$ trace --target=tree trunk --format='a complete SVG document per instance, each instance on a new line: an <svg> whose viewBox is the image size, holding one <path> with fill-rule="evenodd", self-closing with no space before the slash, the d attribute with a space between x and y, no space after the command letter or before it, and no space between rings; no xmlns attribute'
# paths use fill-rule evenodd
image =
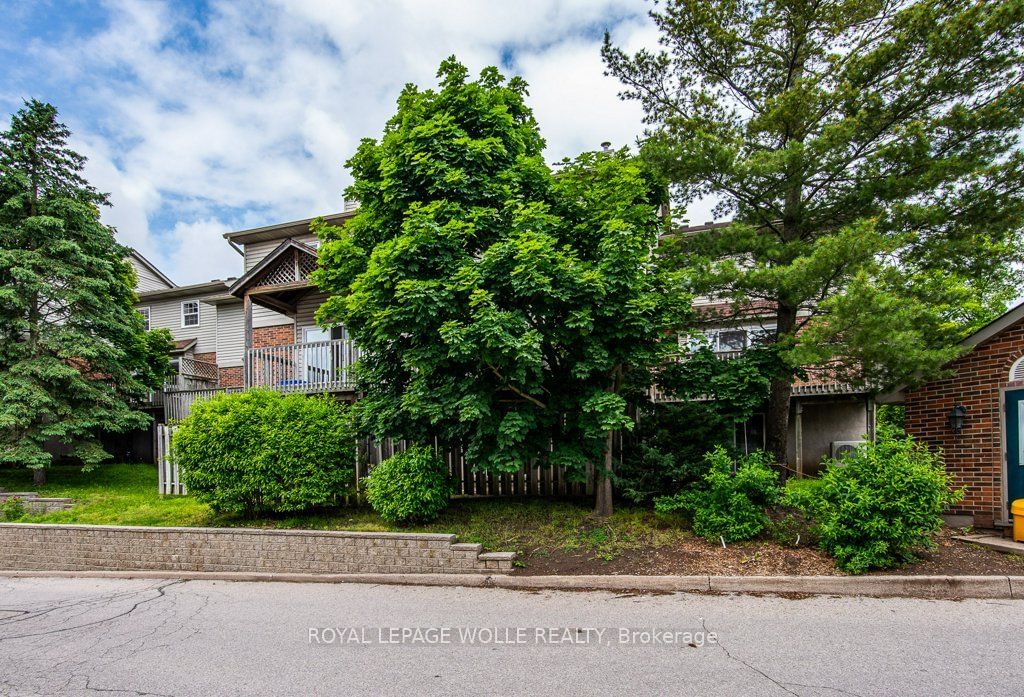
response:
<svg viewBox="0 0 1024 697"><path fill-rule="evenodd" d="M594 515L598 517L610 517L613 513L612 490L612 482L611 478L613 458L612 454L613 432L609 431L607 435L603 466L603 471L594 472L596 476L595 489L595 506Z"/></svg>
<svg viewBox="0 0 1024 697"><path fill-rule="evenodd" d="M792 380L788 378L771 380L765 423L766 433L766 449L773 457L776 463L787 463L789 420L792 389Z"/></svg>
<svg viewBox="0 0 1024 697"><path fill-rule="evenodd" d="M33 470L33 485L38 486L45 485L47 480L46 471L45 469L40 467Z"/></svg>
<svg viewBox="0 0 1024 697"><path fill-rule="evenodd" d="M765 417L766 441L766 449L780 465L787 463L790 407L793 388L791 375L784 374L770 380L768 403ZM776 341L785 342L792 336L796 326L797 308L780 302L776 312L777 328Z"/></svg>

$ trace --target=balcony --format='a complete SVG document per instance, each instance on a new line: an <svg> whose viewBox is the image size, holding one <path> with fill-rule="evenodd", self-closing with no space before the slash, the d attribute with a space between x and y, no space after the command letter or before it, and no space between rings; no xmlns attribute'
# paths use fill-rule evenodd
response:
<svg viewBox="0 0 1024 697"><path fill-rule="evenodd" d="M351 339L336 339L324 341L248 349L245 366L245 388L264 387L284 392L338 392L355 391L355 378L351 368L359 356L359 349Z"/></svg>

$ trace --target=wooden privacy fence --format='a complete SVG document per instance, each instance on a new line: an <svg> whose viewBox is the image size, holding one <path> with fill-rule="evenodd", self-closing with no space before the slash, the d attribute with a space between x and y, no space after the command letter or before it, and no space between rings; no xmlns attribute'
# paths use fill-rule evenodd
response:
<svg viewBox="0 0 1024 697"><path fill-rule="evenodd" d="M454 483L456 496L475 497L516 496L585 496L594 494L594 472L592 464L587 466L585 481L569 482L565 469L548 465L538 465L510 473L498 473L474 471L472 463L467 462L460 449L443 450L435 439L434 450L445 462ZM369 474L374 466L407 448L408 442L389 439L381 441L366 439L358 442L356 476L356 483Z"/></svg>
<svg viewBox="0 0 1024 697"><path fill-rule="evenodd" d="M513 473L496 473L476 471L459 450L442 451L435 441L435 450L444 460L455 485L455 495L463 497L545 496L588 496L594 494L594 469L588 465L585 482L569 482L564 469L548 465L523 468ZM161 424L157 426L157 457L159 493L165 495L182 495L188 492L180 481L179 470L172 457L174 427ZM366 477L375 465L406 449L409 444L405 441L363 439L357 443L355 478L356 489L360 489L360 480Z"/></svg>

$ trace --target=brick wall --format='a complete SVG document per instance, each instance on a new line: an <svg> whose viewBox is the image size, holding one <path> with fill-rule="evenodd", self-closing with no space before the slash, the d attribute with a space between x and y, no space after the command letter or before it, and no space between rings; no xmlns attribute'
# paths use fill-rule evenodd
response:
<svg viewBox="0 0 1024 697"><path fill-rule="evenodd" d="M260 348L274 346L286 345L296 343L295 338L295 328L293 324L259 327L253 328L253 348Z"/></svg>
<svg viewBox="0 0 1024 697"><path fill-rule="evenodd" d="M1009 371L1014 361L1024 353L1024 320L1007 328L949 366L955 373L949 378L930 382L916 390L908 391L905 399L907 431L933 447L941 447L945 454L947 468L955 477L958 486L967 486L966 499L951 513L973 515L977 526L990 528L995 521L1006 520L1007 514L1002 497L1003 478L1002 471L1003 463L1000 416L1000 388L1007 386ZM963 432L955 436L948 425L948 414L957 403L968 408Z"/></svg>
<svg viewBox="0 0 1024 697"><path fill-rule="evenodd" d="M89 571L118 570L308 573L498 573L511 571L514 553L482 553L480 544L458 544L456 535L282 530L135 527L22 524L0 524L0 569Z"/></svg>
<svg viewBox="0 0 1024 697"><path fill-rule="evenodd" d="M195 360L205 362L212 363L216 363L217 359L217 355L216 352L207 352L203 353L196 353L192 356Z"/></svg>
<svg viewBox="0 0 1024 697"><path fill-rule="evenodd" d="M219 368L219 383L220 387L244 387L244 380L243 369L240 365L233 367L223 367Z"/></svg>

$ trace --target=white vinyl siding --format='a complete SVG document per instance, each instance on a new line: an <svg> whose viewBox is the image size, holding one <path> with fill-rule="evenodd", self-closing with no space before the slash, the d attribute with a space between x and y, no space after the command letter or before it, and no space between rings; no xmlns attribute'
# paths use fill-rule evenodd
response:
<svg viewBox="0 0 1024 697"><path fill-rule="evenodd" d="M171 286L154 274L145 266L132 256L130 259L137 277L136 290L137 293L152 291L169 289Z"/></svg>
<svg viewBox="0 0 1024 697"><path fill-rule="evenodd" d="M301 336L304 329L308 327L316 327L315 314L316 309L325 301L327 296L318 292L311 292L299 300L297 307L296 317L297 335Z"/></svg>
<svg viewBox="0 0 1024 697"><path fill-rule="evenodd" d="M199 300L190 300L181 302L181 328L199 327L201 318L200 305Z"/></svg>
<svg viewBox="0 0 1024 697"><path fill-rule="evenodd" d="M152 329L163 328L168 329L176 341L193 338L197 338L196 353L204 353L216 351L217 335L217 314L215 306L200 301L200 326L181 327L181 307L182 299L176 298L163 300L152 300L146 301L150 311L150 325Z"/></svg>
<svg viewBox="0 0 1024 697"><path fill-rule="evenodd" d="M307 234L249 243L244 245L244 270L247 272L259 263L264 258L279 246L287 239L292 239L305 244L312 246L317 239L315 235L308 233Z"/></svg>
<svg viewBox="0 0 1024 697"><path fill-rule="evenodd" d="M216 306L216 322L217 326L216 339L217 362L220 367L230 367L243 365L245 339L244 334L244 316L242 302L236 303L222 303Z"/></svg>

